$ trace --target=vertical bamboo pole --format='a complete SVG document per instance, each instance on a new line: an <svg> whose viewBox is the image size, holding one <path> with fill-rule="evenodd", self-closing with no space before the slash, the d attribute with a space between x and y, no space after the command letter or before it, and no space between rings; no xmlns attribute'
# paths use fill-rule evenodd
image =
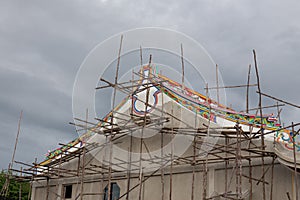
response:
<svg viewBox="0 0 300 200"><path fill-rule="evenodd" d="M108 177L108 190L107 194L108 196L108 200L112 200L111 197L111 192L112 194L111 187L112 165L112 145L113 131L114 121L113 123L114 115L114 111L116 98L116 94L117 90L115 86L113 92L112 108L111 117L111 133L109 137L109 150L110 148L109 155L109 160ZM114 85L116 86L118 82L118 78L120 62L121 52L123 39L123 35L121 35L120 44L118 54L118 58L116 70Z"/></svg>
<svg viewBox="0 0 300 200"><path fill-rule="evenodd" d="M253 193L252 177L252 168L251 157L249 160L249 175L250 189L250 195L249 200L252 200L253 196L252 192Z"/></svg>
<svg viewBox="0 0 300 200"><path fill-rule="evenodd" d="M32 184L34 179L34 175L32 175L30 183L29 192L27 198L27 200L30 200L31 198L32 188Z"/></svg>
<svg viewBox="0 0 300 200"><path fill-rule="evenodd" d="M207 164L206 160L205 163L203 160L203 169L204 167L203 174L203 192L202 197L203 195L202 199L205 200L206 200L207 192Z"/></svg>
<svg viewBox="0 0 300 200"><path fill-rule="evenodd" d="M81 167L81 173L80 188L81 186L80 193L80 200L83 200L84 187L84 183L85 169L85 160L86 148L84 145L83 150L82 160Z"/></svg>
<svg viewBox="0 0 300 200"><path fill-rule="evenodd" d="M34 161L35 169L35 175L37 175L37 158L35 158L35 163Z"/></svg>
<svg viewBox="0 0 300 200"><path fill-rule="evenodd" d="M81 172L82 172L81 175L81 183L80 188L81 186L80 193L80 200L83 200L84 188L84 184L85 168L85 160L86 148L87 147L83 146L83 153L82 157ZM87 121L88 123L88 109L86 109L86 114L85 118L86 116L85 122L86 120L85 128L86 133L88 129Z"/></svg>
<svg viewBox="0 0 300 200"><path fill-rule="evenodd" d="M236 152L235 165L236 171L234 172L236 172L235 176L236 180L236 198L239 199L239 175L238 173L239 165L238 161L239 157L239 131L237 126L236 133L237 131L236 144ZM235 125L238 126L238 125L239 124Z"/></svg>
<svg viewBox="0 0 300 200"><path fill-rule="evenodd" d="M270 191L270 200L273 200L273 189L274 175L274 167L275 161L275 157L274 155L272 159L271 172L271 179L270 188L271 186Z"/></svg>
<svg viewBox="0 0 300 200"><path fill-rule="evenodd" d="M60 155L59 164L59 169L61 169L62 159L62 154ZM62 177L61 176L61 170L59 170L58 173L58 178Z"/></svg>
<svg viewBox="0 0 300 200"><path fill-rule="evenodd" d="M246 113L249 113L249 91L250 77L251 69L251 65L250 63L248 70L247 86L246 97Z"/></svg>
<svg viewBox="0 0 300 200"><path fill-rule="evenodd" d="M242 140L241 135L242 134L241 131L242 131L239 127L238 135L239 133L238 137L239 143L238 141L239 147L239 156L238 160L239 164L239 196L241 199L242 195L242 162L241 147L241 138Z"/></svg>
<svg viewBox="0 0 300 200"><path fill-rule="evenodd" d="M220 101L219 94L219 83L218 70L218 66L216 63L216 80L217 94L217 99L218 105Z"/></svg>
<svg viewBox="0 0 300 200"><path fill-rule="evenodd" d="M49 181L50 177L49 176L49 167L47 167L47 174L46 189L46 200L49 200L49 191L50 193Z"/></svg>
<svg viewBox="0 0 300 200"><path fill-rule="evenodd" d="M147 113L149 101L150 88L148 84L149 83L147 80L147 83L145 87L147 88L146 93L146 98L144 114L144 124L142 128L140 142L140 153L139 170L140 177L139 180L140 184L139 185L139 200L143 199L142 198L143 179L142 159L143 147L143 136L147 120ZM149 67L150 67L152 60L152 55L150 55L149 62ZM147 78L151 78L149 77L144 77ZM147 76L150 76L150 72L149 75Z"/></svg>
<svg viewBox="0 0 300 200"><path fill-rule="evenodd" d="M131 170L132 150L133 141L132 138L132 132L131 130L130 137L130 145L128 151L129 151L128 154L129 159L128 160L127 178L127 185L126 200L129 200L129 192L130 188L131 176Z"/></svg>
<svg viewBox="0 0 300 200"><path fill-rule="evenodd" d="M37 158L35 158L35 160L33 164L34 164L34 168L33 173L34 173L32 177L31 178L30 184L28 197L27 200L30 200L32 195L32 190L33 182L34 178L37 173L37 169L36 165L37 161Z"/></svg>
<svg viewBox="0 0 300 200"><path fill-rule="evenodd" d="M164 189L165 191L164 186L164 169L163 164L164 166L164 160L163 158L164 154L163 150L164 144L164 136L162 131L161 134L161 200L165 200L164 195Z"/></svg>
<svg viewBox="0 0 300 200"><path fill-rule="evenodd" d="M228 158L228 147L229 139L226 133L225 138L225 158L226 156L225 161L225 192L224 197L227 198L228 194L228 166L229 162L227 156Z"/></svg>
<svg viewBox="0 0 300 200"><path fill-rule="evenodd" d="M257 82L257 86L259 94L259 101L258 105L260 113L260 119L261 128L260 126L261 140L261 149L264 151L265 149L264 135L263 126L263 122L262 105L262 97L261 93L260 82L257 63L256 57L256 53L254 49L253 51L255 66ZM265 181L265 170L264 157L264 153L263 154L261 159L262 161L262 186L263 200L266 200Z"/></svg>
<svg viewBox="0 0 300 200"><path fill-rule="evenodd" d="M172 136L171 143L171 156L170 171L170 181L169 185L170 183L169 199L170 200L172 200L172 196L173 182L172 178L173 174L173 155L174 145L173 147L174 143L173 145L174 133L174 121L173 117L174 119L173 115L174 117L173 102L172 105L171 109L172 121L172 125L171 132Z"/></svg>
<svg viewBox="0 0 300 200"><path fill-rule="evenodd" d="M21 110L20 116L18 124L18 127L17 134L15 142L14 149L11 162L10 169L14 168L13 167L14 160L17 147L19 135L20 133L20 128L23 112L23 110Z"/></svg>
<svg viewBox="0 0 300 200"><path fill-rule="evenodd" d="M195 183L195 172L196 156L196 135L194 135L193 148L193 155L192 170L192 185L191 200L194 200L194 189L195 185L194 187ZM195 109L195 130L197 130L197 112Z"/></svg>
<svg viewBox="0 0 300 200"><path fill-rule="evenodd" d="M184 71L185 73L184 68L184 63L183 50L183 46L181 43L181 56L182 70L182 89L183 91L185 87L184 84L184 78L185 74Z"/></svg>
<svg viewBox="0 0 300 200"><path fill-rule="evenodd" d="M272 158L271 172L271 176L270 191L270 200L273 200L273 191L274 175L274 166L276 157L274 154ZM273 149L275 149L275 136L274 134L273 141ZM277 103L277 110L278 108L278 101Z"/></svg>
<svg viewBox="0 0 300 200"><path fill-rule="evenodd" d="M203 195L202 199L205 200L206 200L207 194L207 185L208 179L207 181L208 165L208 153L206 153L206 158L204 163L203 178L203 192L202 197ZM206 103L210 110L209 94L208 89L208 83L206 83ZM209 133L210 117L210 111L209 113L209 123L207 127L207 134L209 137Z"/></svg>
<svg viewBox="0 0 300 200"><path fill-rule="evenodd" d="M277 106L277 115L279 124L281 125L281 119L279 105L278 100L276 104Z"/></svg>
<svg viewBox="0 0 300 200"><path fill-rule="evenodd" d="M128 157L128 164L127 181L127 185L126 200L129 200L129 194L131 179L131 172L132 152L133 142L132 129L130 132L130 143ZM132 69L132 83L131 100L131 110L130 108L131 118L133 115L133 108L134 104L133 97L134 90L133 86L134 80L134 72ZM141 55L142 55L141 51L141 47L140 50ZM141 60L141 66L142 64L142 58Z"/></svg>
<svg viewBox="0 0 300 200"><path fill-rule="evenodd" d="M236 191L237 199L241 199L242 193L242 165L241 148L241 130L242 132L240 125L239 127L239 123L237 123L236 126L237 137L236 140Z"/></svg>
<svg viewBox="0 0 300 200"><path fill-rule="evenodd" d="M164 149L163 151L164 145L164 134L161 130L161 200L165 200L164 194L165 190L165 185L164 187L165 182L164 177ZM164 95L165 94L161 93L162 105L161 111L162 109L161 116L163 119L164 115ZM162 74L161 72L160 74Z"/></svg>
<svg viewBox="0 0 300 200"><path fill-rule="evenodd" d="M77 176L81 175L80 174L80 167L81 163L80 165L81 161L81 157L82 156L78 155L77 169Z"/></svg>

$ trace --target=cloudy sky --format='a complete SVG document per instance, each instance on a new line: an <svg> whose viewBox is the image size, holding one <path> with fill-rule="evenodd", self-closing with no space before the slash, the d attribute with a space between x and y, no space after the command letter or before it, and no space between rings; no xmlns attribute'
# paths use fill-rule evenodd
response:
<svg viewBox="0 0 300 200"><path fill-rule="evenodd" d="M2 0L0 4L0 123L1 130L0 151L0 168L6 168L11 157L16 134L19 114L23 109L23 119L21 125L21 131L16 156L16 160L32 163L36 157L41 161L48 149L53 149L57 147L59 142L64 143L74 139L77 135L73 127L67 124L72 120L72 91L76 73L84 59L95 46L112 35L131 29L145 27L162 27L182 32L190 36L202 44L219 66L225 85L246 84L247 66L253 63L252 48L257 50L263 92L300 105L299 85L300 28L300 3L296 0L264 0L260 1L246 0L227 0L173 1L169 0L161 1L107 0L53 0L49 1L31 0L26 1ZM245 109L245 89L227 91L227 103L239 110ZM283 110L283 120L286 124L299 121L299 111L287 106ZM253 108L257 105L257 100L252 93L251 104ZM273 104L273 101L264 100L265 105Z"/></svg>

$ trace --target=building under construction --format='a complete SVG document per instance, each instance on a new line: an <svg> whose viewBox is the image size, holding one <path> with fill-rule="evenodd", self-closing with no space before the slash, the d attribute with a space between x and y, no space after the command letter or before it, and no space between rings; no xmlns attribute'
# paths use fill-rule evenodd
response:
<svg viewBox="0 0 300 200"><path fill-rule="evenodd" d="M298 183L297 170L299 166L299 145L296 139L298 132L295 128L298 124L282 127L275 116L262 114L261 95L267 95L260 92L258 73L257 83L260 99L256 114L249 114L248 110L244 112L238 112L210 98L208 90L213 89L206 87L207 93L203 95L185 86L183 82L179 83L161 74L151 62L151 56L149 63L142 66L139 72L133 72L134 78L125 82L118 82L117 77L114 83L101 79L106 84L96 89L112 87L114 91L113 108L103 119L98 119L97 124L86 119L75 118L74 125L85 132L74 140L49 153L44 161L27 167L18 178L31 180L31 200L60 200L64 199L81 200L114 200L121 199L144 200L231 199L269 200L298 199ZM127 94L120 104L115 105L116 91Z"/></svg>

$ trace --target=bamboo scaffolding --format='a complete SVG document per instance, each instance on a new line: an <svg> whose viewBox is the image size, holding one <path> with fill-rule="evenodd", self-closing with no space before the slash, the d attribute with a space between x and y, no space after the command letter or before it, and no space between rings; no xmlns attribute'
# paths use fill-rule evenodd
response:
<svg viewBox="0 0 300 200"><path fill-rule="evenodd" d="M74 118L75 122L71 124L79 128L83 131L101 135L107 139L103 144L87 143L79 147L72 146L68 147L59 155L54 158L51 163L41 166L35 163L33 165L13 160L14 162L30 168L10 171L22 172L18 178L28 181L28 174L32 180L43 181L47 186L46 199L50 199L50 180L65 178L77 178L79 186L76 198L82 199L86 196L106 195L107 199L111 200L113 192L112 181L117 180L125 180L126 188L119 198L128 200L134 196L130 194L136 188L139 200L143 199L146 181L155 176L160 176L161 192L160 198L172 200L175 194L174 189L174 174L191 173L191 200L200 198L196 191L198 181L195 173L202 172L202 199L222 198L227 199L245 199L243 179L249 180L250 200L252 200L253 187L251 182L255 181L262 186L262 198L266 200L266 185L270 185L270 200L273 196L274 167L276 157L275 153L266 149L264 137L275 132L288 128L294 129L299 123L294 124L274 130L264 131L262 124L262 116L260 124L250 126L248 131L242 130L239 123L231 127L211 127L211 120L212 108L210 102L208 89L217 89L217 100L219 104L219 89L247 87L246 98L246 114L255 109L263 116L261 109L277 107L278 116L280 112L279 107L289 103L273 98L278 101L276 105L262 107L262 96L268 96L261 92L255 49L253 51L257 83L250 84L251 65L249 65L247 85L227 86L219 87L218 66L216 64L216 87L209 87L206 83L206 102L202 104L208 106L209 117L208 124L197 124L199 117L195 111L195 125L191 126L174 113L173 103L169 114L165 109L163 95L161 95L162 103L161 108L152 106L149 101L151 87L159 87L163 90L168 90L167 84L155 75L146 76L140 72L132 72L132 80L118 83L119 69L123 37L122 35L118 55L118 60L114 82L101 78L100 80L108 85L96 87L98 89L113 88L112 108L107 120L97 119L98 123L88 121L88 111L85 119ZM211 195L208 173L213 164L222 164L225 173L224 192ZM176 135L193 137L191 154L178 156L174 154L174 147L173 140ZM153 156L144 136L146 129L158 131L160 140L160 155ZM117 92L121 92L131 97L131 104L130 111L125 113L119 112L115 109ZM84 192L84 183L101 181L102 187L107 183L107 193ZM128 152L127 159L112 158L112 145L125 144ZM143 116L139 116L133 113L133 97L142 92L146 93L145 99L135 98L145 107ZM259 97L258 108L249 109L249 90L250 86L257 86ZM93 150L104 153L108 158L103 158L100 165L92 164L93 159L85 155ZM133 138L133 131L142 131L136 151L140 154L139 159L132 159L132 155L134 143ZM258 165L253 160L261 160L262 176L253 178L252 167ZM181 91L185 91L183 48L181 43L182 85ZM293 144L295 183L297 191L297 166L295 152L295 138ZM65 164L74 159L78 159L77 169L68 169ZM205 140L206 137L220 137L224 143L215 143ZM164 152L165 138L170 139L171 153ZM152 172L144 172L143 164L156 167ZM265 176L269 169L271 170L271 181L267 183ZM169 194L166 195L166 176L169 176ZM205 144L209 151L201 152L199 146ZM265 162L267 158L272 158L272 163L268 168ZM246 175L244 168L244 163L248 163L249 170ZM140 47L141 68L143 67L142 48ZM122 143L122 138L128 139L130 144ZM261 129L257 132L252 133L254 127ZM177 171L177 167L184 167L184 171ZM149 108L154 109L155 113L148 113ZM186 127L176 126L177 121ZM147 66L151 65L152 59L151 55ZM137 184L133 185L132 179L137 179ZM230 191L231 186L235 188L235 192ZM90 180L91 176L95 176L94 180ZM165 126L168 122L172 127ZM69 144L59 144L65 147ZM142 156L146 152L149 156ZM231 174L229 171L232 165ZM133 78L137 76L137 81Z"/></svg>

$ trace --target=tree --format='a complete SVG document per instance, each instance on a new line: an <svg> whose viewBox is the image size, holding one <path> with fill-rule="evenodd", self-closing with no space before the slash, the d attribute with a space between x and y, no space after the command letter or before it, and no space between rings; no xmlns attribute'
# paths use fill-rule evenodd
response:
<svg viewBox="0 0 300 200"><path fill-rule="evenodd" d="M27 180L26 182L17 181L13 175L10 175L11 178L10 181L9 187L8 194L7 198L1 197L0 196L0 200L19 200L20 186L21 188L21 199L23 200L27 200L28 198L29 193L30 189L30 184ZM0 174L0 188L1 190L5 182L7 174L2 170Z"/></svg>

